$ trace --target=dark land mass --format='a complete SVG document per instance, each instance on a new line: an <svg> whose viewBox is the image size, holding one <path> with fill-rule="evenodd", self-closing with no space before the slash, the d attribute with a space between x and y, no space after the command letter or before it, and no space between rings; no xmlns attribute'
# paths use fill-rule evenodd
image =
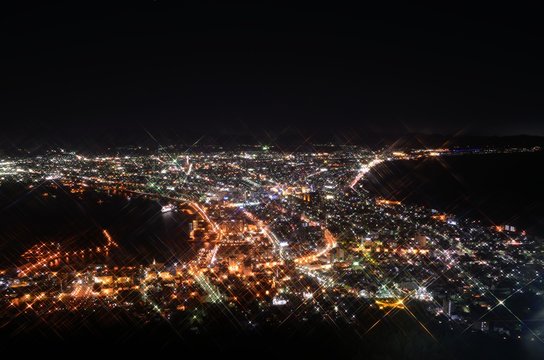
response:
<svg viewBox="0 0 544 360"><path fill-rule="evenodd" d="M264 324L251 327L242 320L243 316L234 318L237 314L228 314L222 306L203 305L207 315L197 312L181 314L169 319L156 318L144 321L125 310L101 311L92 311L77 313L59 313L47 319L23 314L3 327L0 332L4 349L24 350L25 354L36 351L42 354L51 353L63 359L81 351L98 356L105 354L129 356L146 354L153 355L167 351L190 358L224 358L253 359L262 357L284 359L465 359L511 359L516 358L537 359L542 355L543 345L537 341L511 339L470 332L462 334L451 330L448 325L427 325L430 335L406 312L397 313L387 317L370 331L365 330L384 313L364 314L359 325L340 321L332 323L317 315L305 321L292 318L279 325L266 322L266 318L275 318L275 313L263 314Z"/></svg>

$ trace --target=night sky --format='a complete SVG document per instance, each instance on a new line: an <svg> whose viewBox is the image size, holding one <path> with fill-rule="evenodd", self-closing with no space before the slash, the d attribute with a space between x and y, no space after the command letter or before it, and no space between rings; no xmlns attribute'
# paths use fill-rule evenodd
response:
<svg viewBox="0 0 544 360"><path fill-rule="evenodd" d="M1 58L0 115L4 142L43 141L133 141L149 133L159 138L184 139L206 136L255 136L293 133L310 140L316 134L401 133L418 132L429 133L495 135L544 135L544 83L541 8L426 8L407 6L400 8L392 4L382 7L294 7L281 2L241 3L230 4L195 1L176 6L160 1L127 2L123 6L97 2L65 2L45 1L37 5L24 2L1 9Z"/></svg>

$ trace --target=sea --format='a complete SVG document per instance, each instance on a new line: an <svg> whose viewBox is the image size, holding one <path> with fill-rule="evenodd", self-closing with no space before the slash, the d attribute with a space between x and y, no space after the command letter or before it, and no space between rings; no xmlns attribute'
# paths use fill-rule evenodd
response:
<svg viewBox="0 0 544 360"><path fill-rule="evenodd" d="M485 223L495 225L511 225L534 236L544 237L544 182L541 174L544 166L544 152L515 153L446 156L412 160L399 160L384 163L372 169L361 185L373 195L390 199L399 200L409 204L424 206L465 218L478 219Z"/></svg>
<svg viewBox="0 0 544 360"><path fill-rule="evenodd" d="M21 263L21 254L33 245L41 243L59 243L65 251L72 251L106 244L102 231L106 229L120 246L112 250L107 259L86 259L92 262L108 261L117 264L148 264L154 261L169 264L188 259L195 254L198 245L189 241L190 224L195 216L182 211L161 212L162 203L143 197L110 194L89 190L82 193L70 193L68 189L61 187L53 187L48 184L29 188L28 184L8 183L0 186L0 267L7 267Z"/></svg>

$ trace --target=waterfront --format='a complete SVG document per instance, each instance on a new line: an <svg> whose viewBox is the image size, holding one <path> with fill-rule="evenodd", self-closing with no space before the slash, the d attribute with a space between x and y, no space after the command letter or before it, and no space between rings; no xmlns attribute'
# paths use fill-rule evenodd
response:
<svg viewBox="0 0 544 360"><path fill-rule="evenodd" d="M139 196L111 195L90 190L80 193L67 193L65 189L42 185L31 189L26 186L11 183L3 185L0 189L0 265L5 266L21 263L20 255L27 249L40 242L53 242L60 243L64 249L72 251L94 246L101 246L104 242L103 229L107 229L120 246L110 253L107 261L118 264L148 264L154 261L171 263L189 259L193 256L195 248L201 245L188 242L190 223L194 216L182 211L162 212L159 202ZM93 262L100 259L86 259Z"/></svg>
<svg viewBox="0 0 544 360"><path fill-rule="evenodd" d="M540 237L544 237L544 193L540 176L540 164L544 163L544 152L532 153L495 154L429 157L417 160L402 160L383 163L371 171L363 187L375 195L424 206L493 224L512 224Z"/></svg>

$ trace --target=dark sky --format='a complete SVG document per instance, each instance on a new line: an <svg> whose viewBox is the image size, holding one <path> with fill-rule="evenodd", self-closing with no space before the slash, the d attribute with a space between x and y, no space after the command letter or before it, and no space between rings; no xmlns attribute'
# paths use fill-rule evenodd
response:
<svg viewBox="0 0 544 360"><path fill-rule="evenodd" d="M523 134L544 135L544 83L541 8L426 8L388 4L381 7L294 7L281 2L239 3L192 1L173 5L160 1L127 2L123 6L97 2L66 2L44 1L37 5L25 2L0 9L1 55L0 115L3 134L13 142L30 138L46 141L53 139L135 139L147 131L158 136L185 136L295 132L304 137L316 132L349 134L366 132L391 133L415 132L499 135Z"/></svg>

